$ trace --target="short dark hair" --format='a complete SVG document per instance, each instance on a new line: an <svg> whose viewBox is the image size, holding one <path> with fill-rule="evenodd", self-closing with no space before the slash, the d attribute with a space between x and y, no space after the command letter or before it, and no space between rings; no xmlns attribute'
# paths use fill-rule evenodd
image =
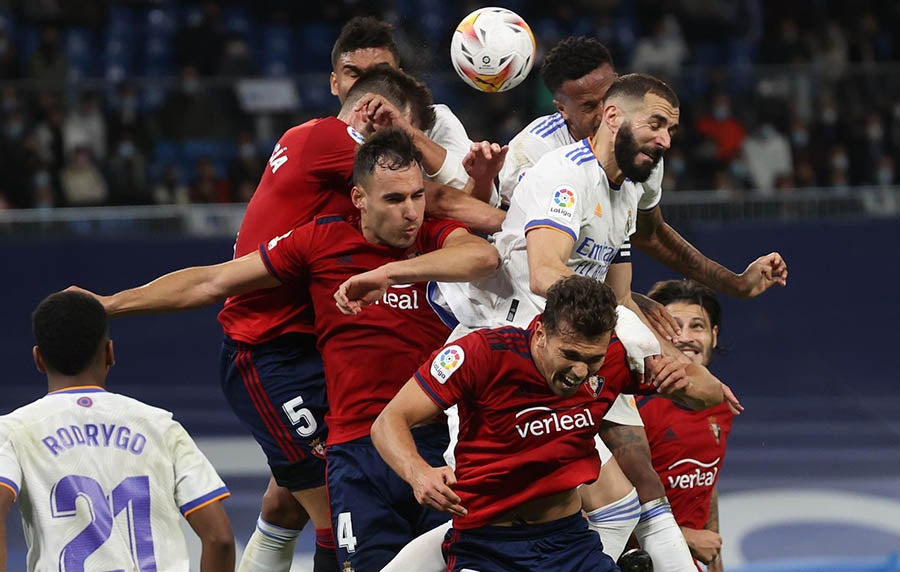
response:
<svg viewBox="0 0 900 572"><path fill-rule="evenodd" d="M541 318L542 323L548 334L577 334L589 339L595 338L613 330L617 322L616 308L617 304L616 297L611 288L603 282L577 275L572 275L556 281L547 292L545 308Z"/></svg>
<svg viewBox="0 0 900 572"><path fill-rule="evenodd" d="M648 293L648 297L665 306L674 302L681 302L699 305L705 310L709 317L712 326L721 327L721 308L718 298L712 289L694 280L686 279L684 280L669 280L656 282Z"/></svg>
<svg viewBox="0 0 900 572"><path fill-rule="evenodd" d="M354 17L343 26L333 48L331 56L333 69L337 69L337 62L342 54L368 48L383 48L389 50L399 66L400 60L399 50L393 36L393 28L391 24L370 16Z"/></svg>
<svg viewBox="0 0 900 572"><path fill-rule="evenodd" d="M656 95L662 98L675 108L679 108L680 104L677 96L670 86L658 78L643 73L633 73L618 77L609 88L606 95L607 102L617 96L632 99L642 99L648 93Z"/></svg>
<svg viewBox="0 0 900 572"><path fill-rule="evenodd" d="M354 161L353 176L355 182L363 185L374 172L376 166L392 170L404 169L414 164L421 165L422 153L414 144L412 139L406 131L400 128L388 128L377 132L362 144L357 151Z"/></svg>
<svg viewBox="0 0 900 572"><path fill-rule="evenodd" d="M47 297L37 306L32 315L32 326L37 345L46 367L55 372L70 376L80 374L86 369L97 354L102 344L108 337L108 324L106 312L101 304L94 297L78 292L58 292Z"/></svg>
<svg viewBox="0 0 900 572"><path fill-rule="evenodd" d="M436 119L435 113L432 107L433 103L432 94L426 85L403 71L381 64L363 72L354 84L348 91L343 107L352 106L367 93L372 93L380 95L402 110L408 107L412 117L419 129L425 131L433 127Z"/></svg>
<svg viewBox="0 0 900 572"><path fill-rule="evenodd" d="M612 56L607 48L597 39L584 36L570 36L557 43L544 57L540 72L545 86L553 95L567 81L580 79L605 64L614 67Z"/></svg>

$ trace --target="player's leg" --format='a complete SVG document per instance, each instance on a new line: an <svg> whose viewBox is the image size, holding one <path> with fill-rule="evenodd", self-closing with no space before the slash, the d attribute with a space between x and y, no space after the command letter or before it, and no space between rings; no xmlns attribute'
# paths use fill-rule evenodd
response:
<svg viewBox="0 0 900 572"><path fill-rule="evenodd" d="M409 542L380 572L406 572L413 570L420 572L444 572L448 567L442 551L442 544L451 526L451 520L417 537Z"/></svg>
<svg viewBox="0 0 900 572"><path fill-rule="evenodd" d="M267 489L263 497L262 508L255 531L245 547L238 572L253 572L265 570L276 572L289 572L292 563L297 539L302 529L309 520L309 516L289 491L281 487L271 478Z"/></svg>
<svg viewBox="0 0 900 572"><path fill-rule="evenodd" d="M477 570L481 572L505 572L509 570L538 570L550 572L619 572L614 562L603 550L597 535L588 528L580 512L568 517L547 523L522 527L484 527L472 530L449 530L444 545L448 560L447 570L451 572L463 572L467 570Z"/></svg>
<svg viewBox="0 0 900 572"><path fill-rule="evenodd" d="M322 538L317 543L317 552L326 553L317 560L332 563L328 566L316 565L315 572L329 572L337 570L329 535L331 527L325 483L324 443L327 437L327 428L324 421L327 405L321 359L313 347L314 341L311 336L287 335L265 344L253 346L227 340L223 345L221 364L223 389L230 404L242 422L250 429L266 455L274 480L283 490L277 489L264 500L263 522L270 510L275 514L282 513L298 500ZM292 534L281 534L286 539Z"/></svg>
<svg viewBox="0 0 900 572"><path fill-rule="evenodd" d="M597 438L595 442L601 459L602 467L599 477L596 481L579 488L583 508L587 516L589 527L600 536L604 552L615 560L621 555L640 517L640 503L634 487L621 470L607 447Z"/></svg>

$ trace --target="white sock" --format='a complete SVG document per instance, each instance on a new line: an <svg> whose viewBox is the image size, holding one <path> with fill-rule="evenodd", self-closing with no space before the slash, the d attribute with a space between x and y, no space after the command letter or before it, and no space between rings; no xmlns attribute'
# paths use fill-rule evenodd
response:
<svg viewBox="0 0 900 572"><path fill-rule="evenodd" d="M260 515L257 521L256 528L245 548L237 572L289 572L292 564L297 539L301 531L283 528L266 522Z"/></svg>
<svg viewBox="0 0 900 572"><path fill-rule="evenodd" d="M410 541L380 572L406 572L412 570L419 572L444 572L447 568L447 564L443 557L442 546L445 535L452 525L452 520L427 532Z"/></svg>
<svg viewBox="0 0 900 572"><path fill-rule="evenodd" d="M640 516L641 508L636 491L633 487L625 497L587 513L589 527L600 535L604 552L616 561L623 551Z"/></svg>
<svg viewBox="0 0 900 572"><path fill-rule="evenodd" d="M655 572L696 572L696 567L687 544L673 515L666 496L641 505L641 513L639 522L635 529L635 535L642 548L649 554L653 562Z"/></svg>

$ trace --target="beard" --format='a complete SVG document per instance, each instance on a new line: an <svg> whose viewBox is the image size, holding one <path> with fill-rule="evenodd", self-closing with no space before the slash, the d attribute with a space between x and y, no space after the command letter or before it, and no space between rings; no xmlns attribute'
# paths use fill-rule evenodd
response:
<svg viewBox="0 0 900 572"><path fill-rule="evenodd" d="M649 177L653 169L657 166L663 155L663 150L655 147L640 148L634 136L630 122L625 122L618 131L614 143L614 154L617 164L624 175L633 182L645 182ZM637 163L638 156L642 152L652 158L653 162L649 164Z"/></svg>

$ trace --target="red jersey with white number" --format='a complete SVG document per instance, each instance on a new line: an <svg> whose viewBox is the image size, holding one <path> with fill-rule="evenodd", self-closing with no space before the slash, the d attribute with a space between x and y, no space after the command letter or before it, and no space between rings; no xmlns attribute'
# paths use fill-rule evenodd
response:
<svg viewBox="0 0 900 572"><path fill-rule="evenodd" d="M357 212L349 198L355 150L363 138L344 122L334 117L312 120L288 130L277 143L244 216L235 245L235 259L255 250L261 242L267 241L311 221L318 215L327 214L350 216ZM233 339L247 343L258 344L287 333L313 333L313 318L306 288L285 286L228 298L218 318L226 334Z"/></svg>
<svg viewBox="0 0 900 572"><path fill-rule="evenodd" d="M731 430L734 415L725 403L703 411L693 411L662 398L649 396L638 399L638 405L650 446L653 465L663 483L677 523L681 526L703 530L709 518L711 495L720 473L726 450L727 437Z"/></svg>
<svg viewBox="0 0 900 572"><path fill-rule="evenodd" d="M533 361L529 344L534 330L534 320L528 330L512 327L478 330L442 348L416 372L415 378L432 400L443 410L457 403L460 417L459 440L455 450L457 484L453 488L469 512L465 517L453 517L455 529L470 529L484 526L523 503L565 491L597 479L601 464L593 443L602 419L619 392L637 393L643 390L628 368L622 344L615 337L611 340L603 366L573 397L565 398L555 395Z"/></svg>
<svg viewBox="0 0 900 572"><path fill-rule="evenodd" d="M260 245L260 252L271 274L288 286L301 282L307 284L316 316L315 327L318 348L323 358L330 409L326 419L329 429L328 444L343 443L368 435L375 418L428 356L445 341L450 331L431 307L425 283L396 285L387 290L381 299L353 316L344 315L337 309L333 295L344 280L393 261L403 260L441 248L446 236L463 225L455 221L425 219L413 247L405 250L370 243L362 236L357 218L324 216L281 237Z"/></svg>

